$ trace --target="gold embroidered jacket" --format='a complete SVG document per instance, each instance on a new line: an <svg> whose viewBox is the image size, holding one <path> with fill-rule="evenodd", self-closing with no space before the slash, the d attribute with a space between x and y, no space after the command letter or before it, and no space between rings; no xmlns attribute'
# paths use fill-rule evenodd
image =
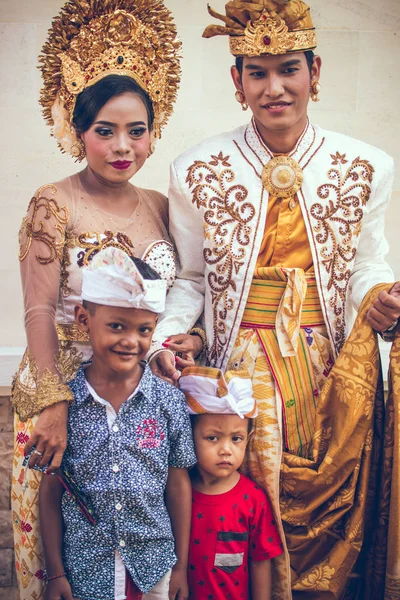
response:
<svg viewBox="0 0 400 600"><path fill-rule="evenodd" d="M203 312L208 341L208 362L223 369L231 353L240 324L262 240L267 215L268 195L262 184L262 168L270 159L270 154L252 122L248 125L207 140L177 158L171 167L170 204L170 232L178 250L180 265L179 277L167 300L167 307L156 333L158 339L189 329ZM308 124L292 155L303 169L304 179L298 195L310 245L322 309L334 353L338 354L352 325L354 316L367 292L377 283L393 281L393 274L385 259L388 248L384 235L384 211L390 197L393 175L393 160L383 152L363 142Z"/></svg>

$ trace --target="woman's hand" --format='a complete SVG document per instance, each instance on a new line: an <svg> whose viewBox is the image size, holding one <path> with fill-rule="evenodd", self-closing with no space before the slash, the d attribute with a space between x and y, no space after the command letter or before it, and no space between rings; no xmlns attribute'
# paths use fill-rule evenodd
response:
<svg viewBox="0 0 400 600"><path fill-rule="evenodd" d="M69 582L65 576L49 581L46 585L44 596L44 600L73 600L71 588Z"/></svg>
<svg viewBox="0 0 400 600"><path fill-rule="evenodd" d="M24 454L28 455L34 445L35 450L29 461L29 468L37 465L43 467L49 464L49 471L60 467L67 444L67 434L68 402L58 402L44 409L39 416L33 432L24 449Z"/></svg>
<svg viewBox="0 0 400 600"><path fill-rule="evenodd" d="M166 351L160 351L150 362L150 367L154 375L160 378L165 380L175 386L177 386L177 382L180 376L180 372L176 369L175 362L176 358L172 352Z"/></svg>
<svg viewBox="0 0 400 600"><path fill-rule="evenodd" d="M200 354L203 349L203 342L200 336L197 335L181 334L171 336L163 344L166 348L178 354L175 359L176 367L182 371L183 369L194 365L195 358Z"/></svg>

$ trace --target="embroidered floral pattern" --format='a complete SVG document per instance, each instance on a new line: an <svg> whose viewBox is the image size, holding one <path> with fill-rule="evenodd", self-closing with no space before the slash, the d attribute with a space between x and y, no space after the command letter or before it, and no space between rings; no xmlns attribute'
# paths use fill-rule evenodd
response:
<svg viewBox="0 0 400 600"><path fill-rule="evenodd" d="M230 167L229 156L223 156L221 151L218 155L211 155L211 162L196 161L189 167L186 181L192 189L192 201L199 209L204 208L204 219L205 239L204 258L208 268L208 284L211 291L214 323L214 338L209 350L208 359L215 364L228 342L228 334L226 326L227 313L234 309L235 303L230 293L236 291L237 287L236 281L242 268L246 262L246 247L250 244L251 224L256 212L254 206L247 200L249 191L242 185L234 183L235 174Z"/></svg>
<svg viewBox="0 0 400 600"><path fill-rule="evenodd" d="M128 236L119 232L115 234L108 230L103 233L97 232L93 233L85 232L77 236L76 245L84 249L78 253L78 266L81 267L88 266L89 263L95 255L102 250L109 247L115 247L120 249L130 255L134 255L134 247Z"/></svg>
<svg viewBox="0 0 400 600"><path fill-rule="evenodd" d="M374 169L369 162L358 157L349 164L345 154L338 153L331 155L333 167L328 172L329 183L324 184L318 188L318 196L324 203L315 203L311 208L310 214L315 221L314 228L316 242L321 246L320 253L322 263L329 275L327 290L335 289L330 301L330 307L334 314L334 327L335 331L334 342L338 353L344 342L345 338L345 304L347 289L356 252L354 238L359 236L365 207L370 197Z"/></svg>
<svg viewBox="0 0 400 600"><path fill-rule="evenodd" d="M19 234L20 245L19 260L22 261L26 258L34 240L42 243L47 247L48 253L44 255L37 253L36 258L42 264L49 264L56 260L61 260L62 256L62 251L65 240L65 230L69 217L69 210L64 206L60 207L55 198L58 189L53 185L46 185L39 189L38 194L32 198L28 207L27 216L23 219ZM50 198L43 195L45 191L50 192L52 197Z"/></svg>

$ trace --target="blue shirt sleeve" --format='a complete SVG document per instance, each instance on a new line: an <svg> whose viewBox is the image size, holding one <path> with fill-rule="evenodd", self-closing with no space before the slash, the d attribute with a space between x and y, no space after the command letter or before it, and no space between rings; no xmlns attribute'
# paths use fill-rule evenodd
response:
<svg viewBox="0 0 400 600"><path fill-rule="evenodd" d="M189 415L187 410L185 397L183 393L173 387L172 392L169 430L170 440L169 467L180 468L188 468L196 464L197 460L195 455L192 434L192 430Z"/></svg>

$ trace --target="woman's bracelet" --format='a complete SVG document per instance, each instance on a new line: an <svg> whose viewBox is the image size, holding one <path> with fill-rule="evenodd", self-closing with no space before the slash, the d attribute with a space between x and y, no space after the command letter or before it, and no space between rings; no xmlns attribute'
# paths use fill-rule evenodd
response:
<svg viewBox="0 0 400 600"><path fill-rule="evenodd" d="M47 582L58 579L64 577L66 577L66 573L64 572L65 573L58 574L50 577L46 575L46 578L45 578Z"/></svg>
<svg viewBox="0 0 400 600"><path fill-rule="evenodd" d="M189 335L196 335L201 338L203 345L201 352L195 357L196 359L203 355L204 354L206 354L207 348L207 339L206 335L205 330L200 327L195 327L188 331Z"/></svg>

